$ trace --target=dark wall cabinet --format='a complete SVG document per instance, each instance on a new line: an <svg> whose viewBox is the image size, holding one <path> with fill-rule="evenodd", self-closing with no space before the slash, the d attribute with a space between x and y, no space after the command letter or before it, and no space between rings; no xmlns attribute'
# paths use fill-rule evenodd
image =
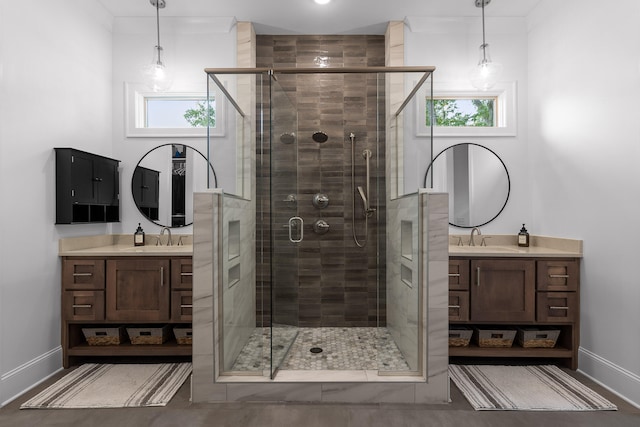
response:
<svg viewBox="0 0 640 427"><path fill-rule="evenodd" d="M55 148L56 158L56 224L64 224L102 222L119 222L120 218L119 205L119 161L101 156L70 148Z"/></svg>

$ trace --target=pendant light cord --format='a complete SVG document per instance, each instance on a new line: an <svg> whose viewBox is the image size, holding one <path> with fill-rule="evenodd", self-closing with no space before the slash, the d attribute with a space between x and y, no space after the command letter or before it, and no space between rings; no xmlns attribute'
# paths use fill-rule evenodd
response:
<svg viewBox="0 0 640 427"><path fill-rule="evenodd" d="M487 62L486 57L486 51L485 30L485 16L484 12L485 6L485 0L482 0L482 30L483 42L482 46L483 52L483 60L482 62L483 64Z"/></svg>
<svg viewBox="0 0 640 427"><path fill-rule="evenodd" d="M156 47L158 55L158 60L157 64L162 65L161 54L160 36L159 21L159 10L160 0L155 0L156 4L156 13L157 35L157 45Z"/></svg>

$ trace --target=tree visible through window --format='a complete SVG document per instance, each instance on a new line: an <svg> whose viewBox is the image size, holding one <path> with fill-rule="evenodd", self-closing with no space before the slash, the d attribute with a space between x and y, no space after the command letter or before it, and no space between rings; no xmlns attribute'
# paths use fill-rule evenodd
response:
<svg viewBox="0 0 640 427"><path fill-rule="evenodd" d="M145 128L205 128L209 125L211 128L215 128L216 120L216 109L215 100L208 101L200 97L168 96L145 97Z"/></svg>
<svg viewBox="0 0 640 427"><path fill-rule="evenodd" d="M426 125L430 127L433 108L434 125L446 127L496 127L496 98L479 98L467 99L443 98L441 99L426 100Z"/></svg>

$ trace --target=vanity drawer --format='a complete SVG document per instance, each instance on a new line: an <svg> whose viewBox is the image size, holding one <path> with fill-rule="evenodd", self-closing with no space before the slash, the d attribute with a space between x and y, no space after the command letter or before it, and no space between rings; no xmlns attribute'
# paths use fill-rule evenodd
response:
<svg viewBox="0 0 640 427"><path fill-rule="evenodd" d="M578 289L579 277L579 263L575 260L545 260L543 261L537 261L537 290L550 291L575 291Z"/></svg>
<svg viewBox="0 0 640 427"><path fill-rule="evenodd" d="M449 315L449 321L469 321L469 293L465 291L449 291L449 303L448 307Z"/></svg>
<svg viewBox="0 0 640 427"><path fill-rule="evenodd" d="M171 314L171 320L177 322L192 322L192 303L193 305L192 291L172 291L171 300L171 307L172 305Z"/></svg>
<svg viewBox="0 0 640 427"><path fill-rule="evenodd" d="M68 321L95 321L104 320L105 304L104 295L104 291L63 291L63 317Z"/></svg>
<svg viewBox="0 0 640 427"><path fill-rule="evenodd" d="M578 294L574 292L537 292L537 321L550 323L559 322L574 322L578 320L579 314L579 307Z"/></svg>
<svg viewBox="0 0 640 427"><path fill-rule="evenodd" d="M104 289L105 285L105 259L64 259L62 263L62 277L63 289L68 290L75 290Z"/></svg>
<svg viewBox="0 0 640 427"><path fill-rule="evenodd" d="M469 290L469 260L449 259L449 290Z"/></svg>
<svg viewBox="0 0 640 427"><path fill-rule="evenodd" d="M175 258L171 260L171 285L172 289L192 289L193 265L192 258Z"/></svg>

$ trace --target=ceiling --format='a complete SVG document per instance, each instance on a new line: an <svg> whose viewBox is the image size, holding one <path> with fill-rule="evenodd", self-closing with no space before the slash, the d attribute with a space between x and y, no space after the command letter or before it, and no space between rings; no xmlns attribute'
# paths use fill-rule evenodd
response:
<svg viewBox="0 0 640 427"><path fill-rule="evenodd" d="M328 5L318 5L312 0L166 0L166 7L160 10L160 17L234 17L239 21L252 21L258 34L383 34L389 20L402 20L407 16L422 17L463 17L480 16L480 9L475 7L474 0L332 0ZM98 0L115 17L148 17L155 16L155 7L151 5L150 0ZM526 17L541 0L494 0L485 7L485 17Z"/></svg>

